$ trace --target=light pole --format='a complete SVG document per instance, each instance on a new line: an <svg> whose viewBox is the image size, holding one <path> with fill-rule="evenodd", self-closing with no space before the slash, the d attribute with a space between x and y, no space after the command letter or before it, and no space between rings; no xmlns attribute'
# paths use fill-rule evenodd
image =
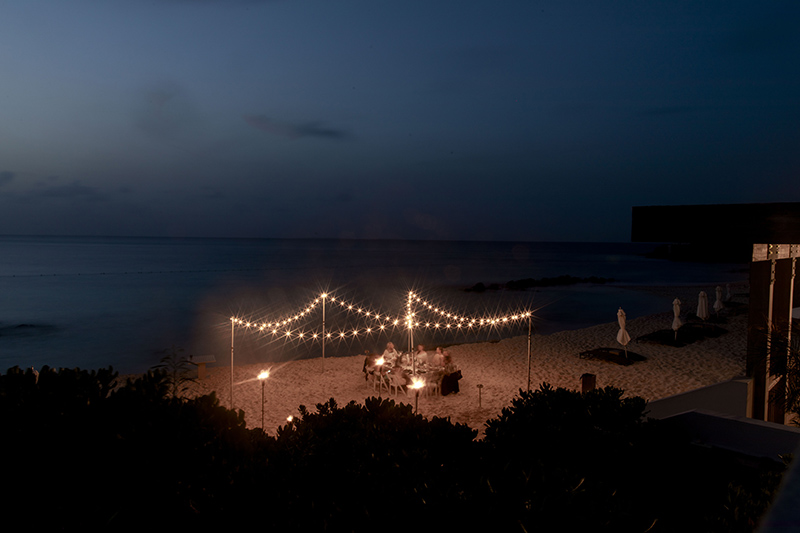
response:
<svg viewBox="0 0 800 533"><path fill-rule="evenodd" d="M408 296L407 309L406 322L408 329L408 348L411 355L412 363L412 374L416 376L416 354L414 353L413 336L413 320L412 305L414 293L410 291Z"/></svg>
<svg viewBox="0 0 800 533"><path fill-rule="evenodd" d="M321 296L322 300L322 371L324 374L325 366L325 331L326 323L325 304L327 293L323 293Z"/></svg>
<svg viewBox="0 0 800 533"><path fill-rule="evenodd" d="M234 338L235 318L231 316L231 357L230 380L230 409L233 410L234 409L233 398L233 383L234 361Z"/></svg>
<svg viewBox="0 0 800 533"><path fill-rule="evenodd" d="M262 432L264 431L265 419L265 409L264 411L265 400L264 396L265 386L266 379L269 377L269 370L265 370L260 373L257 377L261 382L262 387L261 388L261 399L262 415L261 420Z"/></svg>
<svg viewBox="0 0 800 533"><path fill-rule="evenodd" d="M528 325L527 352L528 371L527 376L527 391L530 392L531 372L531 347L532 341L531 337L532 333L532 317L530 312L528 312Z"/></svg>

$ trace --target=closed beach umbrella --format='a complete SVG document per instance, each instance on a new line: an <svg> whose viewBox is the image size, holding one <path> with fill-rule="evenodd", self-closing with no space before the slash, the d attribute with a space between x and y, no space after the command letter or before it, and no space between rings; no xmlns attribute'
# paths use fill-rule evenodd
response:
<svg viewBox="0 0 800 533"><path fill-rule="evenodd" d="M624 346L625 353L627 359L627 344L630 342L631 338L626 329L626 315L620 306L617 315L620 329L617 335L617 342Z"/></svg>
<svg viewBox="0 0 800 533"><path fill-rule="evenodd" d="M722 287L717 285L716 289L716 299L713 307L718 316L720 311L724 307L722 299Z"/></svg>
<svg viewBox="0 0 800 533"><path fill-rule="evenodd" d="M697 315L700 319L705 320L709 319L708 300L707 295L705 291L701 291L699 294L697 311Z"/></svg>
<svg viewBox="0 0 800 533"><path fill-rule="evenodd" d="M674 318L672 324L672 328L675 332L675 338L677 341L677 333L678 329L683 325L679 317L681 308L681 301L676 297L673 302L673 308Z"/></svg>
<svg viewBox="0 0 800 533"><path fill-rule="evenodd" d="M731 301L732 299L732 295L731 288L730 284L726 284L726 288L727 292L726 297L726 301Z"/></svg>

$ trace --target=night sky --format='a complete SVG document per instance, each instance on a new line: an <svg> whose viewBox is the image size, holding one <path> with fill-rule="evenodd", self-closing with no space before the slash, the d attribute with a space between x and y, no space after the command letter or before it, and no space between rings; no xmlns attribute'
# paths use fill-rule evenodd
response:
<svg viewBox="0 0 800 533"><path fill-rule="evenodd" d="M0 0L0 234L232 237L285 237L604 241L629 241L631 205L652 205L800 201L800 2L707 1L699 2L494 1L172 0Z"/></svg>

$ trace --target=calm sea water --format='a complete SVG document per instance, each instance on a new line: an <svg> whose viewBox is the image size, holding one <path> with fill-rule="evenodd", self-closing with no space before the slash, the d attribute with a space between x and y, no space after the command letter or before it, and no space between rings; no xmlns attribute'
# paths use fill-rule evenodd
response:
<svg viewBox="0 0 800 533"><path fill-rule="evenodd" d="M631 290L640 285L704 285L711 294L715 285L746 279L743 265L679 263L642 257L652 245L607 243L507 243L387 241L22 237L0 236L0 370L16 365L95 368L111 365L122 372L142 372L159 361L158 351L175 345L194 355L214 354L221 364L230 361L230 316L271 320L302 308L322 290L383 313L402 315L406 292L413 289L436 304L461 313L480 315L524 307L537 309L536 332L545 333L614 321L620 305L630 317L671 310L671 303L644 291ZM267 337L236 330L237 362L247 363L320 355L319 344ZM463 291L476 283L503 283L512 279L551 277L564 274L613 278L619 281L606 285L584 285L524 291L489 291L478 294ZM388 330L384 333L334 341L326 346L326 356L350 355L383 346L388 339L405 346L405 332ZM469 334L450 332L419 331L414 340L428 344L483 340L527 332L526 324L514 329ZM363 328L369 323L349 312L328 308L327 328ZM319 330L320 315L313 314L306 326Z"/></svg>

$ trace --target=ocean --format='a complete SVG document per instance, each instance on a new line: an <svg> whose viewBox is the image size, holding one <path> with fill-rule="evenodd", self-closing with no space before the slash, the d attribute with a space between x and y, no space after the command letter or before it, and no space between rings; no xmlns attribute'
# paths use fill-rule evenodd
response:
<svg viewBox="0 0 800 533"><path fill-rule="evenodd" d="M439 308L467 316L493 316L533 309L535 335L615 321L618 307L623 307L629 318L671 310L671 300L637 288L652 285L695 285L713 298L714 286L747 279L746 265L675 262L644 257L655 245L636 243L546 243L242 239L205 239L0 236L0 371L13 366L97 368L111 366L123 373L143 372L157 364L165 349L180 348L188 355L214 355L219 364L230 364L231 317L262 323L297 314L323 292L374 313L402 317L410 290ZM242 327L235 330L236 360L241 364L320 356L320 342L297 338L297 332L320 333L321 316L319 303L312 312L290 324L295 336L273 335ZM326 328L336 336L326 343L326 356L341 356L380 350L388 340L405 347L408 332L391 324L381 332L374 320L327 301ZM413 341L429 345L490 340L527 333L527 321L499 329L454 330L418 328ZM563 276L614 278L614 282L522 290L464 291L477 283L500 284L519 279Z"/></svg>

